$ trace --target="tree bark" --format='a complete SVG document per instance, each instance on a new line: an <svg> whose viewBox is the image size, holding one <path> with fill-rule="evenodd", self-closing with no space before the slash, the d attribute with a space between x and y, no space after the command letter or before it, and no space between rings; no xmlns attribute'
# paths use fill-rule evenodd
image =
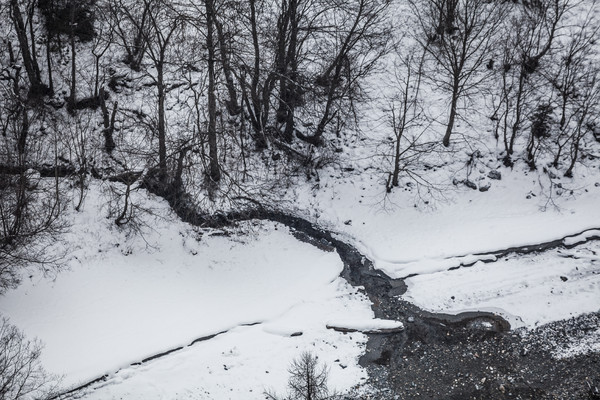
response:
<svg viewBox="0 0 600 400"><path fill-rule="evenodd" d="M21 51L23 62L28 78L30 85L29 92L30 96L38 96L46 94L47 89L41 80L39 69L35 64L30 52L26 29L19 5L18 0L10 0L11 18L13 22Z"/></svg>
<svg viewBox="0 0 600 400"><path fill-rule="evenodd" d="M221 173L218 161L217 139L216 126L216 104L215 81L215 56L214 33L214 17L213 13L214 7L213 0L205 0L206 13L207 31L206 43L208 51L208 112L209 116L208 127L209 163L209 167L208 176L212 182L219 182L221 177Z"/></svg>

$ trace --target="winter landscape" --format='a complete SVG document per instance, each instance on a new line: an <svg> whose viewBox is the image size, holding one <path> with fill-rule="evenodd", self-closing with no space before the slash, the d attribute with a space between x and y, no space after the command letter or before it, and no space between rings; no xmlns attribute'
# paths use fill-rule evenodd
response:
<svg viewBox="0 0 600 400"><path fill-rule="evenodd" d="M600 399L600 4L593 0L0 0L0 223L0 399L217 399Z"/></svg>

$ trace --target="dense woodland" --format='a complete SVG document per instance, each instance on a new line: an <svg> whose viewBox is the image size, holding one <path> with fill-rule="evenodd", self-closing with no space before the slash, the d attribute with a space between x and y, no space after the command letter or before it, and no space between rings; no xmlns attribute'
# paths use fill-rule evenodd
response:
<svg viewBox="0 0 600 400"><path fill-rule="evenodd" d="M119 227L129 224L137 211L130 199L131 192L144 187L166 198L173 205L182 204L198 213L211 212L214 202L269 201L262 195L294 185L294 179L318 179L318 171L342 156L349 137L370 135L361 129L364 106L373 100L373 76L387 76L386 107L380 110L386 122L378 150L388 192L392 192L403 176L418 179L419 160L439 154L452 154L474 141L496 141L504 166L524 161L531 169L548 168L569 178L586 156L585 147L600 138L600 98L597 6L593 0L552 0L518 1L463 0L3 0L0 4L2 38L0 56L0 185L0 289L17 283L20 265L38 263L48 266L59 263L60 255L46 250L66 226L60 217L66 208L80 209L84 203L87 183L94 178L109 182L114 200L110 216ZM473 122L474 115L487 130L473 135L456 134L457 121ZM432 94L444 99L435 106Z"/></svg>

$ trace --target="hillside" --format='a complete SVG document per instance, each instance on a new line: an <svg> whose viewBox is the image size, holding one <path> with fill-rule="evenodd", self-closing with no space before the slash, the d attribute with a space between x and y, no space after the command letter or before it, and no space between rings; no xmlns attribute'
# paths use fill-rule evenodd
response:
<svg viewBox="0 0 600 400"><path fill-rule="evenodd" d="M0 372L4 398L165 399L262 399L286 394L292 362L308 352L327 368L330 393L316 398L599 398L600 331L599 199L600 191L600 6L592 0L490 2L485 0L297 0L232 2L217 0L7 0L1 3L0 144L0 312L2 316ZM20 375L18 366L27 338L44 347L29 360L37 373ZM29 383L18 393L19 378Z"/></svg>

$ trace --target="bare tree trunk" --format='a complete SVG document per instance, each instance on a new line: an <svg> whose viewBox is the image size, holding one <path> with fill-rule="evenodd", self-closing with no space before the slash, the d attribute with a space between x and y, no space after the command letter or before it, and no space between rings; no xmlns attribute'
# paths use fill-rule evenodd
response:
<svg viewBox="0 0 600 400"><path fill-rule="evenodd" d="M208 51L208 115L209 113L208 130L209 160L210 158L208 177L215 183L220 181L221 173L218 161L217 139L216 126L216 104L215 81L215 56L214 31L213 0L205 0L207 29L206 43Z"/></svg>
<svg viewBox="0 0 600 400"><path fill-rule="evenodd" d="M69 23L70 25L70 37L71 59L71 71L70 94L68 101L69 105L69 110L73 112L74 108L76 99L76 59L75 36L75 12L75 8L72 4L70 11Z"/></svg>
<svg viewBox="0 0 600 400"><path fill-rule="evenodd" d="M157 133L159 145L159 179L162 184L166 183L168 174L166 157L166 134L165 111L165 98L164 75L164 61L161 59L157 66L157 76L158 106L158 120Z"/></svg>
<svg viewBox="0 0 600 400"><path fill-rule="evenodd" d="M102 111L103 117L103 133L105 141L104 146L105 151L109 154L115 149L116 145L113 138L114 126L117 108L117 104L116 101L113 107L112 114L113 115L109 115L108 108L106 104L106 97L104 87L101 87L99 91L99 99Z"/></svg>
<svg viewBox="0 0 600 400"><path fill-rule="evenodd" d="M47 66L48 74L49 88L49 92L52 93L54 92L53 82L52 67L51 46L51 35L48 31L47 33L46 42L46 54Z"/></svg>
<svg viewBox="0 0 600 400"><path fill-rule="evenodd" d="M18 0L10 0L10 4L11 16L17 35L25 69L27 74L30 85L29 92L31 96L36 96L43 95L47 92L47 88L42 83L39 71L39 67L34 63L29 46L26 29L19 6Z"/></svg>
<svg viewBox="0 0 600 400"><path fill-rule="evenodd" d="M229 52L228 52L222 23L218 20L216 11L214 9L210 11L213 18L214 26L216 29L219 45L221 66L222 66L225 79L225 85L228 91L229 99L225 102L229 114L232 116L238 115L241 111L241 107L238 103L238 97L234 82L232 70L229 60ZM209 4L214 7L213 0Z"/></svg>
<svg viewBox="0 0 600 400"><path fill-rule="evenodd" d="M250 13L251 31L254 53L254 65L251 78L250 97L252 104L250 114L253 115L252 122L254 130L256 134L256 148L263 149L267 147L267 142L264 130L268 116L269 104L259 89L260 73L260 65L261 55L256 15L256 0L250 0ZM264 90L268 90L265 83Z"/></svg>
<svg viewBox="0 0 600 400"><path fill-rule="evenodd" d="M450 109L450 113L446 130L445 134L443 138L443 146L448 147L450 143L450 138L452 134L454 125L455 124L455 120L457 113L458 93L454 92L452 96L451 106Z"/></svg>
<svg viewBox="0 0 600 400"><path fill-rule="evenodd" d="M291 142L293 138L294 124L294 114L296 90L297 70L297 40L299 25L297 12L298 4L298 0L282 0L281 5L281 13L278 23L278 45L276 59L279 83L279 105L277 113L277 121L285 124L283 135L283 139L287 142Z"/></svg>

